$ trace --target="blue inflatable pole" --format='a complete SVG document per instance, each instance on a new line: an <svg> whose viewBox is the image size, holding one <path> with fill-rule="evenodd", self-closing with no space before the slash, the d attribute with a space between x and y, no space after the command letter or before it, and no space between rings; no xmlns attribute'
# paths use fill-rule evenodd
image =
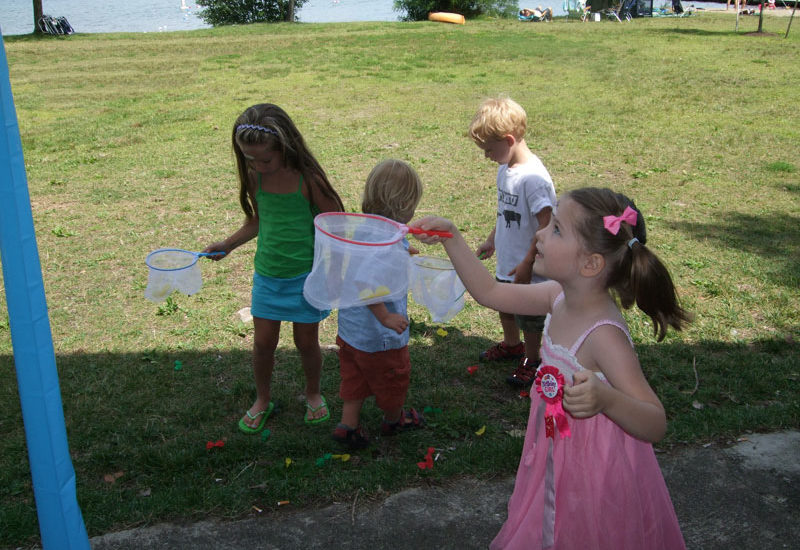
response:
<svg viewBox="0 0 800 550"><path fill-rule="evenodd" d="M76 497L75 475L69 452L55 357L27 184L20 136L12 94L4 43L0 35L0 98L2 130L0 137L0 253L17 378L42 544L45 550L68 549L90 549L87 533Z"/></svg>

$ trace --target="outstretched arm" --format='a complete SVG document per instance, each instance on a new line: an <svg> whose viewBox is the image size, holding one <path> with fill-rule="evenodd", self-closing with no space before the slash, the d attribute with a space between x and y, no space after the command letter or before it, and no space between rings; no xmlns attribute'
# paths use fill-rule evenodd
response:
<svg viewBox="0 0 800 550"><path fill-rule="evenodd" d="M427 217L410 223L411 226L434 231L447 231L453 234L453 238L445 239L437 236L415 235L420 241L430 244L442 242L463 284L476 301L485 306L502 312L532 315L544 315L550 311L550 307L555 297L560 290L560 286L554 282L548 282L535 285L513 285L498 283L475 255L451 221L444 218Z"/></svg>

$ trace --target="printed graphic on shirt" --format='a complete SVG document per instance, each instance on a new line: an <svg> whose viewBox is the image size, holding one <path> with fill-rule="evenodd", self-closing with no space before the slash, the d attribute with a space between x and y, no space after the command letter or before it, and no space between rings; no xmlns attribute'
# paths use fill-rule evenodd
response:
<svg viewBox="0 0 800 550"><path fill-rule="evenodd" d="M503 217L506 223L505 228L511 228L513 222L516 222L518 230L521 228L521 214L515 210L507 209L503 209L502 211L498 211L497 217ZM498 201L499 205L505 205L511 207L517 207L519 200L519 195L510 193L503 190L498 190Z"/></svg>
<svg viewBox="0 0 800 550"><path fill-rule="evenodd" d="M510 206L518 206L519 196L502 190L498 190L498 202Z"/></svg>
<svg viewBox="0 0 800 550"><path fill-rule="evenodd" d="M511 210L503 210L502 212L498 212L497 217L503 217L506 223L505 228L511 228L512 221L517 223L517 228L521 230L521 214L515 211Z"/></svg>

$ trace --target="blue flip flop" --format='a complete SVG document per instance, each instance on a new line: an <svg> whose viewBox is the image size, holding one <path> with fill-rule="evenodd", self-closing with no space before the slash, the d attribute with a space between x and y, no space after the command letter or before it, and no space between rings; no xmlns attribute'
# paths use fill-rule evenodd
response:
<svg viewBox="0 0 800 550"><path fill-rule="evenodd" d="M308 425L316 425L326 421L330 419L330 410L327 404L325 397L321 395L322 403L316 407L311 406L307 401L306 406L307 410L304 418L304 422ZM310 418L308 413L313 414L324 407L326 410L326 414L321 417L317 418Z"/></svg>
<svg viewBox="0 0 800 550"><path fill-rule="evenodd" d="M238 425L239 430L244 433L250 435L256 434L262 431L265 425L267 418L270 416L274 409L274 403L270 401L268 408L254 415L250 414L249 409L245 414L250 420L254 420L260 416L262 417L257 426L252 427L245 423L243 418L240 419Z"/></svg>

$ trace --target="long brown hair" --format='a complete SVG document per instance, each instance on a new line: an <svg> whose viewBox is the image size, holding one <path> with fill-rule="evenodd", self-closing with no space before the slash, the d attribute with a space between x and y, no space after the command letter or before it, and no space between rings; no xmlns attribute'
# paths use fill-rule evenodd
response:
<svg viewBox="0 0 800 550"><path fill-rule="evenodd" d="M605 259L608 273L606 287L616 292L623 308L628 308L635 304L651 318L654 324L654 334L660 342L665 336L668 326L680 331L691 319L691 315L679 305L677 293L668 270L658 257L646 246L647 236L644 218L631 199L608 189L594 188L582 188L570 192L566 195L583 208L585 215L578 223L577 230L589 252L601 254ZM616 235L605 228L603 218L607 216L621 216L627 206L637 212L636 224L621 223Z"/></svg>
<svg viewBox="0 0 800 550"><path fill-rule="evenodd" d="M311 201L317 192L328 198L332 199L338 204L340 211L344 210L343 203L328 179L326 174L307 146L302 136L287 113L277 105L266 103L254 105L245 110L235 121L232 131L232 144L236 160L240 184L240 204L248 219L255 215L255 206L248 192L248 169L246 161L238 143L253 144L264 144L281 153L286 166L298 170L308 186Z"/></svg>

